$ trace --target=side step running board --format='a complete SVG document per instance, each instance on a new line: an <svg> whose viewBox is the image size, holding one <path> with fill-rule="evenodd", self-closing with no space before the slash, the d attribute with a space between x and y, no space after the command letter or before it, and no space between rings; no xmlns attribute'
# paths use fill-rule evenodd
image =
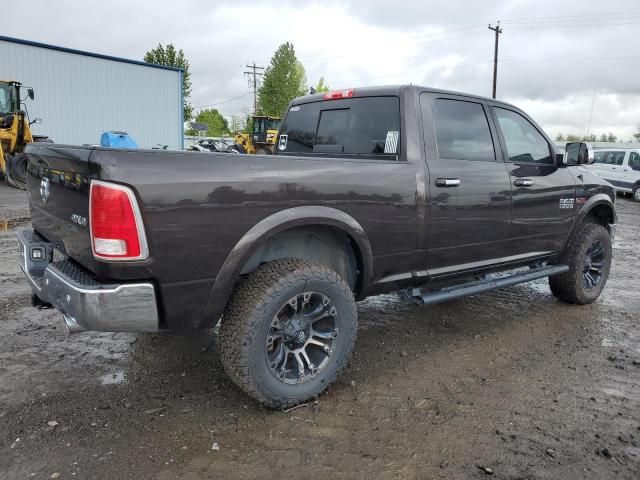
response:
<svg viewBox="0 0 640 480"><path fill-rule="evenodd" d="M430 292L422 292L420 288L411 290L411 296L421 298L425 305L429 305L460 298L510 286L535 280L567 272L570 268L566 265L553 265L551 266L545 266L523 272L515 273L508 276L483 280L476 282L467 283Z"/></svg>

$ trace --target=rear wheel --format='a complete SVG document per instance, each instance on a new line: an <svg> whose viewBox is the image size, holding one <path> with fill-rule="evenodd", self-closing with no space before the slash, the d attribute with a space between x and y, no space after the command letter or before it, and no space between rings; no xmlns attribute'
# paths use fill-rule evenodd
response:
<svg viewBox="0 0 640 480"><path fill-rule="evenodd" d="M256 154L261 155L271 155L272 153L269 149L262 147L261 147L256 150Z"/></svg>
<svg viewBox="0 0 640 480"><path fill-rule="evenodd" d="M286 408L316 397L334 381L346 365L355 341L357 325L357 313L354 298L347 282L334 271L322 265L300 260L284 259L262 265L238 284L224 313L220 336L222 362L227 373L238 386L259 402L274 408Z"/></svg>
<svg viewBox="0 0 640 480"><path fill-rule="evenodd" d="M566 273L550 277L549 282L552 293L561 300L569 303L580 304L586 304L595 301L601 293L606 284L610 270L612 258L612 251L610 235L606 228L600 224L585 223L578 230L574 236L574 240L563 256L561 262L569 266L570 270Z"/></svg>
<svg viewBox="0 0 640 480"><path fill-rule="evenodd" d="M635 201L640 202L640 184L639 184L635 186L633 190L633 197Z"/></svg>

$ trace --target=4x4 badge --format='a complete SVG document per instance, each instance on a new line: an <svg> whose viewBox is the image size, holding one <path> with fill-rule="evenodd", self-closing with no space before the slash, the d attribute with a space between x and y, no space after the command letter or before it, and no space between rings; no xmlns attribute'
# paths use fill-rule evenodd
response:
<svg viewBox="0 0 640 480"><path fill-rule="evenodd" d="M50 193L50 182L48 178L47 177L43 177L40 184L40 192L43 203L46 204L48 200Z"/></svg>

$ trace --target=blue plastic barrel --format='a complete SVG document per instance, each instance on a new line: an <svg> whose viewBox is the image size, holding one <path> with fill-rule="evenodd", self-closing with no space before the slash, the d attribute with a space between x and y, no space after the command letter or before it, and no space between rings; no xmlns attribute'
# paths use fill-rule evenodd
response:
<svg viewBox="0 0 640 480"><path fill-rule="evenodd" d="M130 148L134 149L138 148L137 143L126 132L118 131L106 131L101 134L101 140L100 145L104 147L119 148Z"/></svg>

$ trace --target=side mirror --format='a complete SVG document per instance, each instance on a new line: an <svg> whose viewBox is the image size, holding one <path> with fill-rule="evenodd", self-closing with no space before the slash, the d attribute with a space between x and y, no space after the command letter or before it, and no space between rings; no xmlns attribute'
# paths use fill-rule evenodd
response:
<svg viewBox="0 0 640 480"><path fill-rule="evenodd" d="M28 97L32 100L34 100L34 92L33 88L28 88L27 91Z"/></svg>
<svg viewBox="0 0 640 480"><path fill-rule="evenodd" d="M579 142L573 142L571 143L567 143L563 163L568 166L581 165L589 165L595 163L595 158L593 148L589 143Z"/></svg>
<svg viewBox="0 0 640 480"><path fill-rule="evenodd" d="M29 125L36 124L41 124L43 122L42 118L36 118L30 122Z"/></svg>

